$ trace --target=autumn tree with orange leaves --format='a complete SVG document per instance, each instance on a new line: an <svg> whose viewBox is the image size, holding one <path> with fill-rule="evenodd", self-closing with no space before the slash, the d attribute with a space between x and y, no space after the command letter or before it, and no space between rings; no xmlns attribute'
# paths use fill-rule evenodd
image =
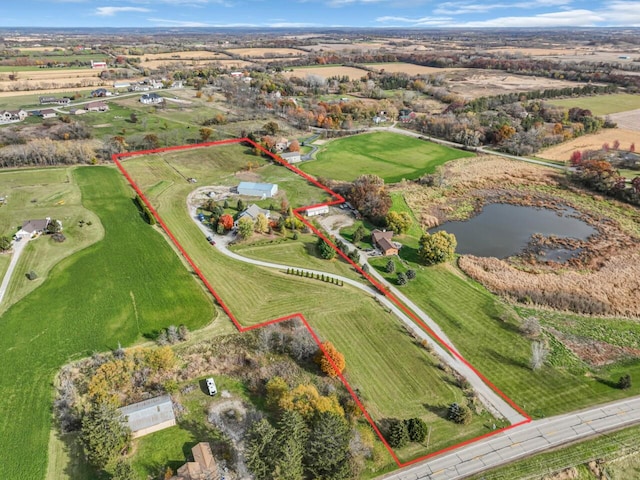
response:
<svg viewBox="0 0 640 480"><path fill-rule="evenodd" d="M343 354L340 353L331 342L327 341L328 342L323 342L315 357L315 361L320 367L322 371L331 377L335 377L339 374L341 374L346 366L346 362ZM328 356L333 362L333 364L327 357Z"/></svg>

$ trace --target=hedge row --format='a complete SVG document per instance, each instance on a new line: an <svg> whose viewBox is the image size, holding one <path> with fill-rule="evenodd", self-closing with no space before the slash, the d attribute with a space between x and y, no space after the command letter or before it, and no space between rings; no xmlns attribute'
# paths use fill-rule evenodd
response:
<svg viewBox="0 0 640 480"><path fill-rule="evenodd" d="M325 282L340 286L344 285L343 281L329 276L328 275L313 273L307 271L291 268L287 268L287 274L301 276L301 277L317 279Z"/></svg>
<svg viewBox="0 0 640 480"><path fill-rule="evenodd" d="M141 195L136 195L135 200L136 204L143 214L146 221L151 225L156 225L156 220L154 216L140 196Z"/></svg>

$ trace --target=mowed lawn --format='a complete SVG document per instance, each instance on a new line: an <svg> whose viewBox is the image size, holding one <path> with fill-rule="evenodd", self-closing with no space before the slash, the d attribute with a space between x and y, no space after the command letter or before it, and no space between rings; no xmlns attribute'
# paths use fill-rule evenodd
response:
<svg viewBox="0 0 640 480"><path fill-rule="evenodd" d="M339 287L316 280L291 276L286 273L242 263L224 256L208 243L196 224L188 215L185 199L194 186L171 175L172 168L164 168L162 159L154 155L126 160L124 165L143 189L152 192L151 201L170 229L242 325L251 325L298 312L303 313L323 340L331 340L346 355L348 379L359 391L377 423L393 417L408 418L419 415L435 427L429 450L433 451L461 440L486 432L493 420L480 415L470 427L459 427L444 419L444 410L450 402L462 400L461 389L443 379L443 372L436 367L437 362L407 334L397 318L388 313L368 295L350 286ZM426 446L414 446L400 453L406 459L427 453ZM181 163L178 154L171 154L171 165L181 171L190 167ZM159 190L152 187L168 179L171 185ZM221 162L224 156L221 152L217 157Z"/></svg>
<svg viewBox="0 0 640 480"><path fill-rule="evenodd" d="M530 369L531 343L520 333L518 324L512 320L500 320L505 308L483 287L466 277L450 264L426 268L417 266L418 277L401 288L403 292L430 315L441 327L454 344L457 350L495 385L535 418L558 414L640 393L640 386L634 385L631 390L623 391L612 386L622 374L630 373L633 378L640 376L640 362L623 365L618 364L602 369L594 374L572 373L571 368L546 366L535 372ZM370 262L394 283L396 274L387 274L384 269L387 260L377 259ZM397 272L406 269L397 262ZM404 254L410 256L410 252Z"/></svg>
<svg viewBox="0 0 640 480"><path fill-rule="evenodd" d="M81 167L73 170L73 179L80 187L83 205L97 215L105 230L103 240L65 259L53 268L47 281L4 313L0 320L0 360L4 366L0 381L0 447L3 459L0 463L0 478L42 479L46 471L53 393L52 380L59 367L70 360L89 355L93 352L116 348L119 342L129 345L171 324L183 323L193 330L211 321L215 314L212 303L160 234L143 221L132 200L132 192L116 169L104 167Z"/></svg>
<svg viewBox="0 0 640 480"><path fill-rule="evenodd" d="M405 179L412 180L426 174L433 173L436 167L454 159L472 156L475 154L406 136L388 132L376 132L339 139L327 143L317 155L315 160L301 164L300 169L317 177L324 177L336 180L351 181L363 174L375 174L383 178L386 183L395 183Z"/></svg>
<svg viewBox="0 0 640 480"><path fill-rule="evenodd" d="M591 110L594 115L607 115L631 110L640 109L640 95L624 94L612 94L610 95L601 95L567 99L549 100L550 105L551 104L569 109L575 107Z"/></svg>

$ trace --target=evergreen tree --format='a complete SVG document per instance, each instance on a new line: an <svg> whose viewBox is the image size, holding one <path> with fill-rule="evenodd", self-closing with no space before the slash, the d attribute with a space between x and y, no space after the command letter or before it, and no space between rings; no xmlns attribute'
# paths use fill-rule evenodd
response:
<svg viewBox="0 0 640 480"><path fill-rule="evenodd" d="M303 477L303 463L304 449L308 436L308 430L301 415L295 411L285 410L282 414L278 423L278 431L275 439L276 453L276 463L273 477L278 480L301 480Z"/></svg>
<svg viewBox="0 0 640 480"><path fill-rule="evenodd" d="M129 462L121 458L116 464L111 480L135 480L137 477L133 468Z"/></svg>
<svg viewBox="0 0 640 480"><path fill-rule="evenodd" d="M390 446L394 448L400 448L406 445L410 440L406 422L394 418L389 429L389 434L388 441Z"/></svg>
<svg viewBox="0 0 640 480"><path fill-rule="evenodd" d="M350 428L344 417L332 412L323 412L316 415L308 438L304 460L305 468L309 478L319 478L337 480L348 478L350 473L349 464L349 452Z"/></svg>
<svg viewBox="0 0 640 480"><path fill-rule="evenodd" d="M416 417L405 421L407 425L407 428L410 440L413 442L423 442L427 435L427 426L425 422L421 419Z"/></svg>
<svg viewBox="0 0 640 480"><path fill-rule="evenodd" d="M106 403L100 403L95 405L87 412L82 420L81 439L87 459L96 468L103 469L128 447L131 437L131 432L124 422L121 413L114 407Z"/></svg>
<svg viewBox="0 0 640 480"><path fill-rule="evenodd" d="M256 480L265 480L271 478L275 466L274 443L277 431L266 419L262 419L251 426L247 433L246 448L246 463L253 473Z"/></svg>

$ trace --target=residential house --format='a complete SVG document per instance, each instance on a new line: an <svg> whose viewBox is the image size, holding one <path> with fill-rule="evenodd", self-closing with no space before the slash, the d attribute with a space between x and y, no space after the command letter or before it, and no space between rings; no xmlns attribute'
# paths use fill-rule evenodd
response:
<svg viewBox="0 0 640 480"><path fill-rule="evenodd" d="M103 97L107 96L108 91L104 88L99 88L97 89L92 91L91 93L91 97Z"/></svg>
<svg viewBox="0 0 640 480"><path fill-rule="evenodd" d="M171 480L210 480L218 478L218 470L216 462L211 450L210 444L206 442L201 442L192 447L193 462L188 462L177 469L176 474L169 479Z"/></svg>
<svg viewBox="0 0 640 480"><path fill-rule="evenodd" d="M238 215L237 219L234 223L234 226L237 226L238 221L242 218L246 217L250 218L254 222L255 222L259 214L264 214L267 219L271 218L270 217L270 211L265 209L261 208L255 204L251 204L251 205Z"/></svg>
<svg viewBox="0 0 640 480"><path fill-rule="evenodd" d="M54 118L58 115L57 114L53 109L45 109L40 111L40 115L43 119Z"/></svg>
<svg viewBox="0 0 640 480"><path fill-rule="evenodd" d="M301 156L300 152L284 152L286 153L281 153L280 156L283 160L287 161L289 164L298 163L301 161Z"/></svg>
<svg viewBox="0 0 640 480"><path fill-rule="evenodd" d="M170 395L164 395L123 407L119 409L132 433L132 437L136 438L170 427L176 425L176 420Z"/></svg>
<svg viewBox="0 0 640 480"><path fill-rule="evenodd" d="M28 116L28 112L22 110L8 110L0 111L0 123L6 123L19 122L25 120Z"/></svg>
<svg viewBox="0 0 640 480"><path fill-rule="evenodd" d="M309 217L326 214L329 213L329 206L325 205L321 205L321 206L312 207L307 209L305 214Z"/></svg>
<svg viewBox="0 0 640 480"><path fill-rule="evenodd" d="M50 217L44 219L28 220L23 223L21 229L14 235L17 237L24 237L33 238L41 234L46 230L48 226L51 221Z"/></svg>
<svg viewBox="0 0 640 480"><path fill-rule="evenodd" d="M81 115L87 113L87 110L83 108L71 108L69 111L70 114L75 115Z"/></svg>
<svg viewBox="0 0 640 480"><path fill-rule="evenodd" d="M265 198L272 198L277 194L278 190L278 185L276 184L261 183L247 182L240 182L237 188L238 194L242 195L259 197L264 199Z"/></svg>
<svg viewBox="0 0 640 480"><path fill-rule="evenodd" d="M371 232L372 239L375 246L380 249L384 256L397 255L399 250L398 248L391 240L393 236L393 231L383 231L376 229Z"/></svg>
<svg viewBox="0 0 640 480"><path fill-rule="evenodd" d="M41 105L46 104L68 105L70 103L70 99L66 97L62 97L60 98L53 96L42 96L38 98Z"/></svg>
<svg viewBox="0 0 640 480"><path fill-rule="evenodd" d="M140 102L144 104L158 104L164 102L164 98L161 96L155 93L151 93L147 94L143 94L140 98Z"/></svg>
<svg viewBox="0 0 640 480"><path fill-rule="evenodd" d="M283 152L288 148L290 144L289 140L283 137L275 138L275 142L274 147L277 153L278 152Z"/></svg>
<svg viewBox="0 0 640 480"><path fill-rule="evenodd" d="M93 102L89 103L85 107L87 111L92 112L105 112L109 110L109 107L106 102L98 101L97 102Z"/></svg>

